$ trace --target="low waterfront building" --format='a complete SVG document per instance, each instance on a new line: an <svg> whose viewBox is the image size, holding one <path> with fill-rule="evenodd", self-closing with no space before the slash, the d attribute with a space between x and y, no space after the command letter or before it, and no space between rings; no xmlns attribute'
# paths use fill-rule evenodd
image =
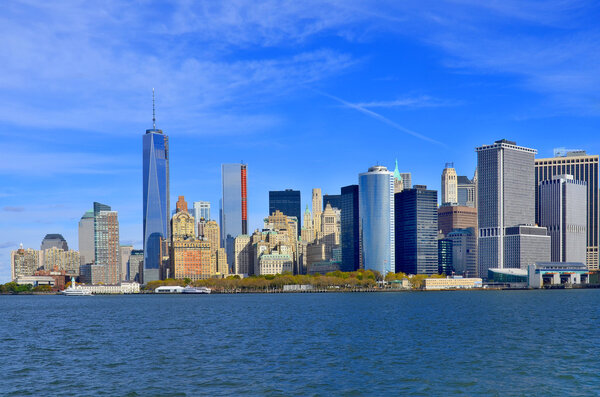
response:
<svg viewBox="0 0 600 397"><path fill-rule="evenodd" d="M65 270L57 271L38 270L34 274L34 276L48 276L54 278L54 287L59 290L63 290L66 284L70 279L73 275L65 273Z"/></svg>
<svg viewBox="0 0 600 397"><path fill-rule="evenodd" d="M283 285L283 291L286 292L296 292L309 291L313 289L313 286L309 284L305 284L299 285L291 284L293 285Z"/></svg>
<svg viewBox="0 0 600 397"><path fill-rule="evenodd" d="M492 283L501 284L508 284L514 287L522 287L526 286L528 281L527 270L518 268L493 268L488 270L487 277L487 281Z"/></svg>
<svg viewBox="0 0 600 397"><path fill-rule="evenodd" d="M458 289L482 288L482 278L467 278L455 277L453 278L429 278L424 280L424 290Z"/></svg>
<svg viewBox="0 0 600 397"><path fill-rule="evenodd" d="M587 284L589 281L589 271L585 263L579 262L539 262L528 266L527 272L528 278L528 286L531 288L541 288L545 286Z"/></svg>
<svg viewBox="0 0 600 397"><path fill-rule="evenodd" d="M293 272L293 262L291 254L278 253L277 251L273 251L268 254L262 254L259 259L258 275L279 274L286 272Z"/></svg>
<svg viewBox="0 0 600 397"><path fill-rule="evenodd" d="M161 287L157 287L154 291L156 293L182 293L184 287L178 286L159 286Z"/></svg>
<svg viewBox="0 0 600 397"><path fill-rule="evenodd" d="M33 276L21 276L16 278L15 281L18 285L24 285L28 284L34 287L43 285L47 285L53 287L55 286L55 279L50 276L43 276L39 275Z"/></svg>
<svg viewBox="0 0 600 397"><path fill-rule="evenodd" d="M140 292L140 284L136 282L121 282L120 284L112 285L80 285L83 289L91 291L92 294L132 294Z"/></svg>

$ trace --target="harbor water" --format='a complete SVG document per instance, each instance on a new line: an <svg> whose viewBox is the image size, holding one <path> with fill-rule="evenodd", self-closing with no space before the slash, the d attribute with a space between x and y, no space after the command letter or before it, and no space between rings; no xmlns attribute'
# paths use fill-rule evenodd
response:
<svg viewBox="0 0 600 397"><path fill-rule="evenodd" d="M0 349L2 353L0 395L157 396L238 395L356 396L361 395L600 395L600 352L598 347L600 320L600 289L570 290L279 294L193 295L141 295L76 297L54 296L0 296Z"/></svg>

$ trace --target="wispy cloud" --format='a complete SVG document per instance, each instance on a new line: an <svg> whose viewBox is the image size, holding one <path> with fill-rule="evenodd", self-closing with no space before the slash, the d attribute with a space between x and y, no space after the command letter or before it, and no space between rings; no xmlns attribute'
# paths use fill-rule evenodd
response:
<svg viewBox="0 0 600 397"><path fill-rule="evenodd" d="M190 10L186 2L176 2L169 8L140 9L133 4L109 1L99 5L70 2L52 5L8 4L0 16L0 31L4 51L0 52L0 87L6 95L0 99L0 120L15 125L43 128L67 128L108 133L138 133L141 124L146 126L150 117L150 88L156 86L159 122L183 133L206 134L216 130L254 132L273 125L278 116L256 111L256 104L279 98L303 84L318 81L341 72L355 64L351 55L328 48L303 48L279 54L247 54L241 57L230 56L239 41L227 34L238 32L240 37L258 38L262 28L265 41L260 44L268 47L269 37L285 37L314 34L324 29L315 9L315 26L302 33L298 30L292 7L287 17L279 13L274 18L288 18L290 23L263 17L272 10L285 8L272 3L256 6L252 3L215 3L214 7L196 3ZM148 25L149 13L160 13L161 23ZM254 21L274 21L273 30L257 25ZM277 33L276 25L290 26L290 31ZM28 23L22 23L21 15L28 15Z"/></svg>
<svg viewBox="0 0 600 397"><path fill-rule="evenodd" d="M11 248L15 247L14 248L18 247L18 244L15 242L11 241L7 241L5 242L0 242L0 249Z"/></svg>
<svg viewBox="0 0 600 397"><path fill-rule="evenodd" d="M438 145L445 146L443 143L422 134L414 131L402 126L378 113L377 113L357 104L351 103L342 99L338 97L327 93L312 89L319 94L334 100L349 108L356 110L368 116L386 124L392 127L397 130L425 141Z"/></svg>
<svg viewBox="0 0 600 397"><path fill-rule="evenodd" d="M2 208L4 210L2 211L11 212L21 212L25 211L25 209L24 207L16 206L6 206Z"/></svg>
<svg viewBox="0 0 600 397"><path fill-rule="evenodd" d="M26 150L22 148L8 146L6 151L0 160L0 174L17 175L43 175L47 176L56 175L81 174L118 174L130 171L138 171L137 166L132 159L122 156L102 155L93 153L77 152L58 152L40 151L32 149Z"/></svg>
<svg viewBox="0 0 600 397"><path fill-rule="evenodd" d="M461 103L457 101L454 102L442 100L428 96L419 96L415 97L400 98L389 101L376 101L357 103L354 105L366 108L394 108L398 107L411 108L425 108L436 107L455 106Z"/></svg>

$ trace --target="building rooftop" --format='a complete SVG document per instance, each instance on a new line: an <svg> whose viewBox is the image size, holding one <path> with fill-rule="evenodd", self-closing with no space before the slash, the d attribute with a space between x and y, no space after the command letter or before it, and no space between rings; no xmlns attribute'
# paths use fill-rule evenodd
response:
<svg viewBox="0 0 600 397"><path fill-rule="evenodd" d="M471 180L466 176L459 176L461 175L457 176L457 182L459 185L462 184L473 184L472 180Z"/></svg>

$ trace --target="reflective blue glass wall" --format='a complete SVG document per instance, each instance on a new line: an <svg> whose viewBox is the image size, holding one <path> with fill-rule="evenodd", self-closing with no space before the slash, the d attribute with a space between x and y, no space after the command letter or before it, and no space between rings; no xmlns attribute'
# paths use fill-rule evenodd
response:
<svg viewBox="0 0 600 397"><path fill-rule="evenodd" d="M222 164L222 196L220 204L221 228L221 234L222 244L225 249L227 256L227 263L231 266L234 260L234 238L242 234L242 181L241 174L242 164Z"/></svg>
<svg viewBox="0 0 600 397"><path fill-rule="evenodd" d="M162 133L162 130L147 130L143 138L143 206L144 266L143 282L158 280L160 276L160 238L168 239L170 235L169 216L169 170L168 137Z"/></svg>
<svg viewBox="0 0 600 397"><path fill-rule="evenodd" d="M370 167L369 172L359 174L359 216L360 238L361 242L360 249L362 267L367 270L377 270L383 275L395 271L394 220L393 174L383 166Z"/></svg>

